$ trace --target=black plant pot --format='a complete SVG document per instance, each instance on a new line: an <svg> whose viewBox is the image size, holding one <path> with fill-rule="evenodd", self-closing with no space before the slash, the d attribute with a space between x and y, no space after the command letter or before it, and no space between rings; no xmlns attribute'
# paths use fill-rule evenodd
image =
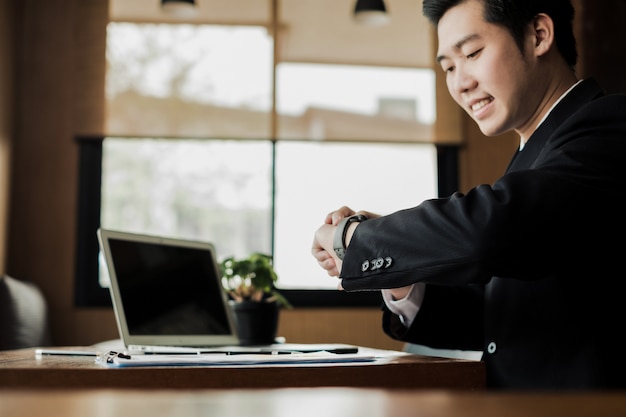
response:
<svg viewBox="0 0 626 417"><path fill-rule="evenodd" d="M279 304L276 302L262 302L244 301L240 302L230 301L229 302L234 312L238 336L242 345L263 345L275 343L277 333L279 314Z"/></svg>

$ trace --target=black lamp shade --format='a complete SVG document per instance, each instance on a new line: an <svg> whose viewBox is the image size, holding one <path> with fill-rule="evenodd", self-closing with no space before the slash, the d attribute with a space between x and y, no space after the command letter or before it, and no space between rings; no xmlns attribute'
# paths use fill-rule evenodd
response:
<svg viewBox="0 0 626 417"><path fill-rule="evenodd" d="M161 5L164 6L167 4L180 5L188 5L195 6L195 0L161 0Z"/></svg>
<svg viewBox="0 0 626 417"><path fill-rule="evenodd" d="M192 17L195 15L196 11L195 5L195 0L161 0L161 7L164 12L171 15L179 18Z"/></svg>
<svg viewBox="0 0 626 417"><path fill-rule="evenodd" d="M364 11L376 11L386 13L386 7L383 0L357 0L355 7L355 14Z"/></svg>
<svg viewBox="0 0 626 417"><path fill-rule="evenodd" d="M358 23L370 26L380 26L389 23L389 18L385 4L383 0L357 0L355 5L354 14L355 19Z"/></svg>

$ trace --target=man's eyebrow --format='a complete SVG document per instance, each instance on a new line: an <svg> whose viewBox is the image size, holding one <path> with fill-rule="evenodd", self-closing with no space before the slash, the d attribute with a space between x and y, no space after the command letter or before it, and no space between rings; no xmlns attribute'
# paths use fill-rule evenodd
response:
<svg viewBox="0 0 626 417"><path fill-rule="evenodd" d="M477 34L471 34L466 36L454 44L454 49L456 50L460 50L464 44L468 42L479 38L480 36ZM438 55L436 58L437 63L441 63L442 59L448 58L444 55Z"/></svg>

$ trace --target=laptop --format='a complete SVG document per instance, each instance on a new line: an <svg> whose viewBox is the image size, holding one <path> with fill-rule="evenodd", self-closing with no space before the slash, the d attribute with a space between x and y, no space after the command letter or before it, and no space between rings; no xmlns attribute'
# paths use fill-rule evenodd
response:
<svg viewBox="0 0 626 417"><path fill-rule="evenodd" d="M228 303L228 297L221 284L221 278L214 245L208 242L125 232L100 228L97 232L98 240L110 279L110 293L120 337L128 353L166 353L241 352L246 353L331 351L337 353L356 353L358 347L342 344L301 344L279 343L263 346L241 346L237 335L234 314Z"/></svg>

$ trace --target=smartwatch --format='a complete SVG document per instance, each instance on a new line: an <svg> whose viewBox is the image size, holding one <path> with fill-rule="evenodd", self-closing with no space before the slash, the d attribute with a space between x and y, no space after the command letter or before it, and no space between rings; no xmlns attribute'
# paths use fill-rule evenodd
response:
<svg viewBox="0 0 626 417"><path fill-rule="evenodd" d="M343 260L345 253L346 248L345 241L346 236L348 228L351 223L358 222L362 222L368 219L366 216L361 214L357 214L349 217L346 217L339 221L337 228L334 235L333 246L335 253L340 260Z"/></svg>

